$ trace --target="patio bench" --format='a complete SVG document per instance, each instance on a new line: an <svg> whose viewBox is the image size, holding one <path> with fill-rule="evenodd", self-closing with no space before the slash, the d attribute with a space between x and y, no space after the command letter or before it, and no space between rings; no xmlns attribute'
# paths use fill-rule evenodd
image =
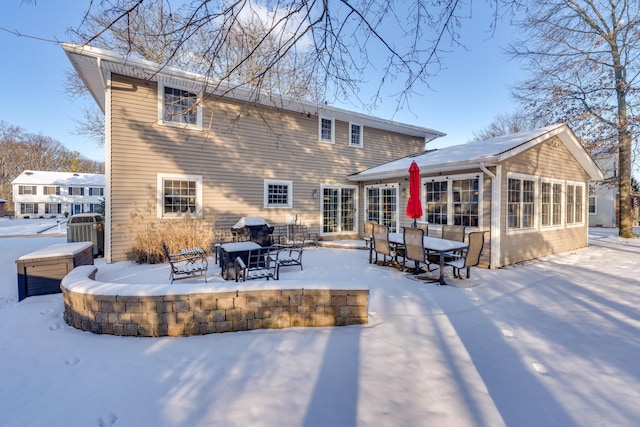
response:
<svg viewBox="0 0 640 427"><path fill-rule="evenodd" d="M203 248L188 248L180 250L178 253L171 254L165 242L162 242L163 251L170 265L170 275L171 283L176 280L199 277L204 277L205 283L207 282L206 276L208 268L208 263Z"/></svg>

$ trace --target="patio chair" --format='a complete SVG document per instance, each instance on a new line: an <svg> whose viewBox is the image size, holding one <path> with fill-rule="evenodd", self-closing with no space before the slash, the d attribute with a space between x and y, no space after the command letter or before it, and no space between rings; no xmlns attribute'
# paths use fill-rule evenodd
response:
<svg viewBox="0 0 640 427"><path fill-rule="evenodd" d="M375 224L373 230L373 250L375 253L375 263L379 262L378 261L378 254L383 255L383 260L382 265L386 265L386 256L393 258L395 254L393 250L389 241L388 232L388 227L384 225L379 224Z"/></svg>
<svg viewBox="0 0 640 427"><path fill-rule="evenodd" d="M211 251L214 256L214 261L216 265L218 264L220 255L220 248L222 244L232 242L234 241L234 237L231 230L223 229L214 229L214 235L212 244Z"/></svg>
<svg viewBox="0 0 640 427"><path fill-rule="evenodd" d="M442 225L442 239L464 242L465 236L465 226L461 225Z"/></svg>
<svg viewBox="0 0 640 427"><path fill-rule="evenodd" d="M188 248L180 250L178 253L171 253L164 241L161 244L166 257L170 265L170 276L171 284L175 280L187 279L197 277L204 277L205 283L207 282L206 276L208 268L208 262L206 258L204 250L200 248Z"/></svg>
<svg viewBox="0 0 640 427"><path fill-rule="evenodd" d="M403 234L404 247L403 270L405 270L407 260L411 260L414 261L415 265L414 271L419 272L420 270L420 263L427 263L425 250L423 244L424 230L420 228L405 228Z"/></svg>
<svg viewBox="0 0 640 427"><path fill-rule="evenodd" d="M469 245L467 249L463 250L461 255L459 257L445 261L445 266L451 266L453 269L454 277L462 278L459 271L466 267L466 278L470 278L470 268L479 264L480 258L484 244L484 232L471 232L468 236L468 241Z"/></svg>
<svg viewBox="0 0 640 427"><path fill-rule="evenodd" d="M428 236L428 222L424 221L418 221L416 222L418 230L419 229L422 229L424 233L424 236Z"/></svg>
<svg viewBox="0 0 640 427"><path fill-rule="evenodd" d="M279 280L279 265L276 254L277 249L270 247L265 247L249 250L246 263L240 256L234 259L235 278L237 283L240 279L243 281L254 279L268 279L272 278Z"/></svg>
<svg viewBox="0 0 640 427"><path fill-rule="evenodd" d="M376 220L371 220L364 223L364 238L365 244L369 252L369 263L373 262L372 261L373 243L373 230L375 225L378 224Z"/></svg>
<svg viewBox="0 0 640 427"><path fill-rule="evenodd" d="M280 267L287 266L298 265L303 271L302 261L302 257L304 249L304 240L294 240L289 244L281 244L273 245L272 248L275 252L275 256L273 259L278 263Z"/></svg>

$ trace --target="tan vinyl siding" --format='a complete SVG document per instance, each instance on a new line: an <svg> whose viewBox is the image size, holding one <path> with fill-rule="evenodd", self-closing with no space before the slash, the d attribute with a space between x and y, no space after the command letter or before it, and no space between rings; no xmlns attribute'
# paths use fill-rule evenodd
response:
<svg viewBox="0 0 640 427"><path fill-rule="evenodd" d="M114 75L112 79L111 149L112 261L124 260L129 244L126 231L130 211L136 207L143 209L150 202L155 214L157 173L201 175L203 179L203 198L205 218L220 227L229 227L243 216L263 216L276 225L284 223L288 213L293 213L314 232L320 231L320 198L314 200L311 192L323 183L353 185L344 179L347 175L424 149L425 140L364 127L364 148L349 147L348 122L335 119L336 135L335 145L318 142L318 116L285 112L272 108L250 106L227 99L207 98L203 104L203 130L191 130L158 124L157 84ZM263 179L293 180L293 208L263 208ZM358 191L359 201L364 196Z"/></svg>
<svg viewBox="0 0 640 427"><path fill-rule="evenodd" d="M563 144L551 139L540 144L508 160L503 163L503 179L501 185L501 190L503 202L501 209L501 265L507 265L541 257L554 253L576 249L587 245L587 238L588 216L586 209L588 204L588 178L585 172ZM584 183L583 204L584 209L582 226L566 226L563 214L562 227L557 229L545 229L540 227L540 178ZM538 201L536 209L537 227L534 231L520 234L507 234L507 184L509 172L531 175L537 177L537 193ZM562 204L565 204L564 183L563 190Z"/></svg>

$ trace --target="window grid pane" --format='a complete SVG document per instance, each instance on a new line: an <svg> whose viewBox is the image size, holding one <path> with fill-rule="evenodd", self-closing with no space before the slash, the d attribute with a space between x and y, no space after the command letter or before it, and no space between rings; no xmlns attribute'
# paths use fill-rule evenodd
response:
<svg viewBox="0 0 640 427"><path fill-rule="evenodd" d="M328 233L339 232L338 223L339 189L329 188L325 188L323 191L323 232Z"/></svg>
<svg viewBox="0 0 640 427"><path fill-rule="evenodd" d="M172 179L166 179L164 182L164 214L181 213L196 213L196 181Z"/></svg>
<svg viewBox="0 0 640 427"><path fill-rule="evenodd" d="M197 110L196 106L197 100L197 94L184 90L168 87L164 87L164 121L196 125L197 121Z"/></svg>
<svg viewBox="0 0 640 427"><path fill-rule="evenodd" d="M351 145L356 146L360 146L361 144L361 126L359 125L351 125L351 142L350 140Z"/></svg>
<svg viewBox="0 0 640 427"><path fill-rule="evenodd" d="M453 211L453 223L456 225L461 225L474 227L478 227L479 195L479 179L465 179L463 180L453 180L452 185Z"/></svg>
<svg viewBox="0 0 640 427"><path fill-rule="evenodd" d="M332 139L332 121L329 119L323 119L325 118L321 119L321 139L327 141L331 141Z"/></svg>
<svg viewBox="0 0 640 427"><path fill-rule="evenodd" d="M289 186L286 184L268 184L268 188L267 201L268 206L289 206Z"/></svg>
<svg viewBox="0 0 640 427"><path fill-rule="evenodd" d="M427 182L425 185L426 192L425 201L425 210L428 222L434 224L447 224L448 192L448 181L437 181L435 182Z"/></svg>

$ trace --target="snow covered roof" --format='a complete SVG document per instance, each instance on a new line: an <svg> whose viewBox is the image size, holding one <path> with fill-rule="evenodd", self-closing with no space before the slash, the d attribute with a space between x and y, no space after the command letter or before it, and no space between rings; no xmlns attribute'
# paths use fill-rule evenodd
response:
<svg viewBox="0 0 640 427"><path fill-rule="evenodd" d="M39 171L26 170L12 181L12 184L43 185L80 186L95 186L99 187L105 185L105 174L80 173L64 172Z"/></svg>
<svg viewBox="0 0 640 427"><path fill-rule="evenodd" d="M63 42L62 47L79 75L102 110L105 110L105 92L110 73L114 73L140 79L173 85L196 92L205 91L209 93L249 102L255 101L255 92L243 88L227 86L197 74L165 66L137 58L123 56L111 51L98 48ZM323 116L360 124L364 126L422 138L427 142L446 135L438 130L383 119L326 105L295 100L283 97L275 97L265 93L261 93L258 100L259 104L296 112Z"/></svg>
<svg viewBox="0 0 640 427"><path fill-rule="evenodd" d="M556 124L526 132L522 132L478 142L472 142L424 152L395 160L348 176L347 179L353 181L365 181L406 176L412 161L416 161L422 173L449 172L464 169L495 165L538 144L555 136L564 144L589 175L592 180L602 179L602 173L598 167L567 125L563 124Z"/></svg>

